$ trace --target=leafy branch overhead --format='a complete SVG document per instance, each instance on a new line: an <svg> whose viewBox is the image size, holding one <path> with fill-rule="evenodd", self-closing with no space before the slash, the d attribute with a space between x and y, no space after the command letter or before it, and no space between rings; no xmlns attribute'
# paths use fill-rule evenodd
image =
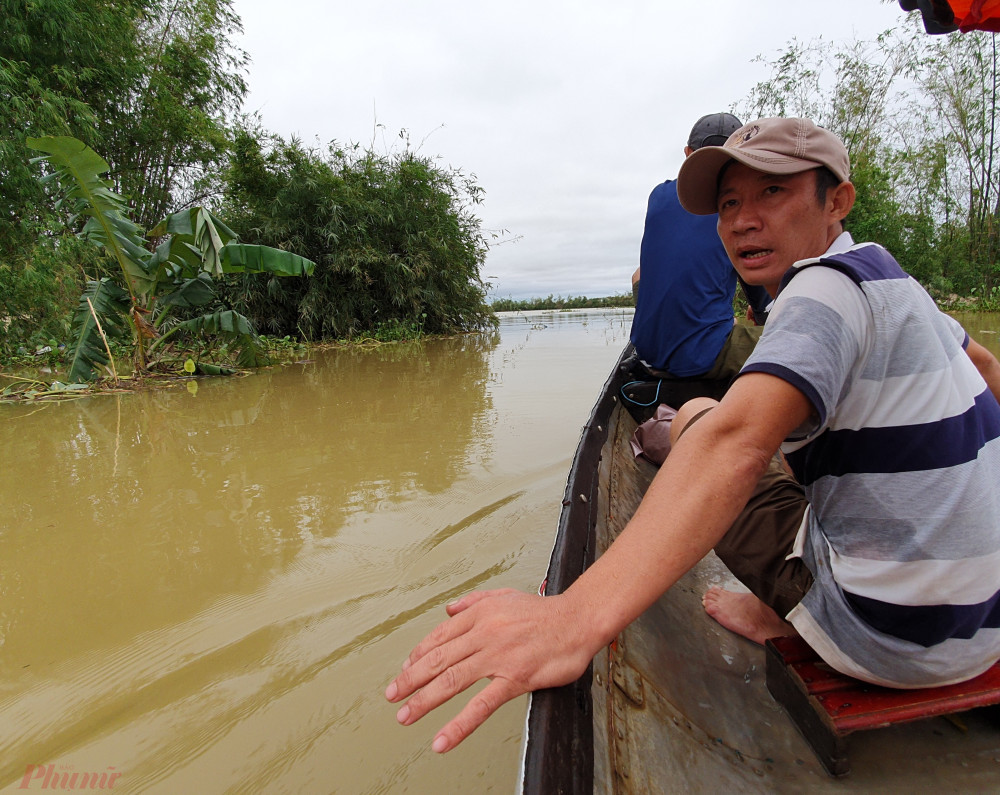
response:
<svg viewBox="0 0 1000 795"><path fill-rule="evenodd" d="M250 320L230 309L215 308L205 315L174 323L171 311L219 304L214 281L226 273L266 273L276 276L311 276L316 263L291 252L265 246L240 243L235 233L208 210L199 206L171 214L153 227L149 239L165 238L153 249L139 226L127 218L125 201L102 176L110 168L103 158L75 137L28 138L28 147L46 153L32 162L44 162L50 171L40 179L57 197L57 205L71 212L71 225L86 219L78 235L104 249L117 264L119 276L88 283L74 319L70 347L71 381L95 380L109 364L106 334L130 344L136 369L147 369L167 340L179 333L210 333L236 348L241 367L261 364L267 360Z"/></svg>
<svg viewBox="0 0 1000 795"><path fill-rule="evenodd" d="M804 42L794 38L778 56L758 59L770 67L771 76L753 87L748 97L733 110L744 119L775 115L806 116L840 135L848 147L857 199L846 226L858 240L872 240L887 246L907 272L945 301L971 295L992 295L1000 285L1000 56L995 35L982 32L936 37L925 35L919 13L914 12L907 22L871 40L840 44L823 37Z"/></svg>

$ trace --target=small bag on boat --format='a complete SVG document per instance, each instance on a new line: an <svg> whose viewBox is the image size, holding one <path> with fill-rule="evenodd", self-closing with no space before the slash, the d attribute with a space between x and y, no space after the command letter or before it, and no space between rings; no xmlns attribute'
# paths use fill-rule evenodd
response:
<svg viewBox="0 0 1000 795"><path fill-rule="evenodd" d="M630 439L630 444L633 454L637 458L641 456L656 465L661 465L670 451L670 430L672 422L678 411L667 404L660 404L651 418L638 426Z"/></svg>

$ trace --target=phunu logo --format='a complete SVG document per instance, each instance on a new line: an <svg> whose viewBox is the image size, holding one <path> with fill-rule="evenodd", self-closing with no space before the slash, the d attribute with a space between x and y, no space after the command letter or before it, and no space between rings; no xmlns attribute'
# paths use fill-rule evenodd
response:
<svg viewBox="0 0 1000 795"><path fill-rule="evenodd" d="M24 776L18 788L25 789L30 788L72 790L78 791L112 789L117 780L122 774L111 767L102 772L80 772L68 770L62 765L58 771L55 764L47 765L28 765Z"/></svg>

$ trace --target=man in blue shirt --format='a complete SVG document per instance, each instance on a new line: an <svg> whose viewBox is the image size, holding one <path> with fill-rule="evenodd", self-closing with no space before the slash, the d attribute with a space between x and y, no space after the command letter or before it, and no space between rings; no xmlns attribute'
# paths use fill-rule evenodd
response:
<svg viewBox="0 0 1000 795"><path fill-rule="evenodd" d="M733 305L737 276L716 231L717 216L697 216L688 212L679 204L675 182L669 179L651 191L640 252L640 267L633 276L634 288L641 277L631 335L640 362L633 366L632 377L647 384L634 383L623 393L627 404L640 413L651 413L657 403L667 403L676 407L696 395L720 398L759 338L759 329L734 325ZM704 115L692 128L685 151L685 158L703 146L720 145L742 124L738 118L726 112ZM769 299L762 288L743 286L755 321L762 325Z"/></svg>

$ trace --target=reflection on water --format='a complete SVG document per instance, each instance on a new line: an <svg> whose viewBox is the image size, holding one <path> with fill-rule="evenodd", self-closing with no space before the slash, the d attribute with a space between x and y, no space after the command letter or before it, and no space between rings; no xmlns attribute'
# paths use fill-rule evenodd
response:
<svg viewBox="0 0 1000 795"><path fill-rule="evenodd" d="M10 602L32 611L40 604L55 606L65 601L65 582L87 596L52 612L67 651L74 653L100 642L129 636L155 612L175 618L182 603L197 608L210 596L252 588L265 576L295 561L304 547L327 544L355 513L379 511L419 494L434 495L448 489L470 456L484 455L490 438L489 355L500 339L478 336L421 345L316 352L312 362L238 380L202 382L196 396L177 388L47 407L44 413L0 425L0 441L15 465L5 480L5 562L0 583ZM26 659L44 638L19 616L6 614L0 624L0 663ZM107 619L103 627L82 629L86 616L96 611Z"/></svg>
<svg viewBox="0 0 1000 795"><path fill-rule="evenodd" d="M3 451L0 530L0 783L16 790L30 765L55 765L53 773L117 771L116 791L219 792L228 790L289 792L510 791L516 774L524 703L513 704L460 750L439 759L428 748L441 716L410 729L398 728L380 692L412 645L442 618L444 601L475 587L534 587L544 570L570 457L591 403L628 334L630 316L621 312L523 313L506 318L499 334L363 349L316 351L309 360L237 379L202 380L195 391L183 387L49 405L0 407L0 441Z"/></svg>

